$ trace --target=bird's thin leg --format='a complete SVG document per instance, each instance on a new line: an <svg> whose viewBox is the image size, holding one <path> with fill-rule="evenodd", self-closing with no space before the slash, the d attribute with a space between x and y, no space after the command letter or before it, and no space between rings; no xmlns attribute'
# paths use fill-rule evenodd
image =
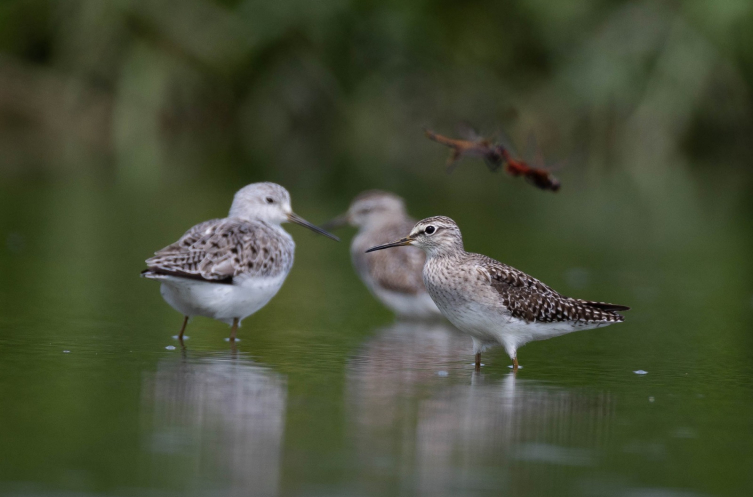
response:
<svg viewBox="0 0 753 497"><path fill-rule="evenodd" d="M185 316L183 322L182 326L179 333L178 338L182 343L183 340L184 334L189 318L188 316Z"/></svg>
<svg viewBox="0 0 753 497"><path fill-rule="evenodd" d="M239 319L234 317L233 322L231 329L230 340L233 343L236 339L236 335L239 323Z"/></svg>
<svg viewBox="0 0 753 497"><path fill-rule="evenodd" d="M476 371L480 371L481 363L481 353L479 352L475 354L475 369Z"/></svg>
<svg viewBox="0 0 753 497"><path fill-rule="evenodd" d="M516 371L519 369L519 365L518 363L517 356L516 356L512 358L513 362L513 370Z"/></svg>

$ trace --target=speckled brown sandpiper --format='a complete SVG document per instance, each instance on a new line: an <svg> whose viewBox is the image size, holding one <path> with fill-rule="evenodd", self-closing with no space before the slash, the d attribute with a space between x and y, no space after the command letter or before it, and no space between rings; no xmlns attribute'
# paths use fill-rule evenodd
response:
<svg viewBox="0 0 753 497"><path fill-rule="evenodd" d="M530 341L541 340L579 330L597 328L623 321L624 317L617 312L630 310L625 306L565 297L538 280L514 268L486 256L465 251L460 230L452 219L440 215L419 221L406 237L391 243L370 248L367 252L407 245L420 247L428 256L423 268L423 280L430 295L445 317L460 330L469 334L473 339L476 369L480 368L480 353L489 345L503 345L513 362L513 369L518 369L517 349Z"/></svg>

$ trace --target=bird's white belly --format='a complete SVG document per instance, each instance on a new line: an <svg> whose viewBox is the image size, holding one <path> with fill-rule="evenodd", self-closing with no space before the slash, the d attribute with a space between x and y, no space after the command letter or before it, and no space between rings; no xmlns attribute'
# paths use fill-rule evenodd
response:
<svg viewBox="0 0 753 497"><path fill-rule="evenodd" d="M258 277L236 278L233 284L220 284L175 277L166 277L162 280L161 293L166 302L183 314L190 317L197 316L209 317L231 324L235 318L241 320L257 311L267 304L272 297L279 291L287 275L283 273L277 276L264 278Z"/></svg>
<svg viewBox="0 0 753 497"><path fill-rule="evenodd" d="M498 342L501 330L506 329L510 320L510 316L497 312L475 302L470 301L460 305L440 306L444 314L448 319L452 323L460 330L469 334L476 339L483 342Z"/></svg>
<svg viewBox="0 0 753 497"><path fill-rule="evenodd" d="M506 313L490 309L486 306L473 302L468 302L464 305L454 306L444 309L445 316L459 329L473 336L475 352L492 345L503 345L510 356L515 357L518 348L532 341L542 340L580 330L589 329L605 326L612 323L541 322L537 321L529 322L516 318Z"/></svg>
<svg viewBox="0 0 753 497"><path fill-rule="evenodd" d="M475 303L470 303L466 306L445 311L447 318L459 329L471 335L474 340L474 352L479 352L487 347L498 344L504 346L506 351L511 357L515 357L518 349L529 342L547 339L575 331L591 329L608 325L612 323L576 323L572 322L546 323L538 321L528 322L514 317L506 313L496 312Z"/></svg>

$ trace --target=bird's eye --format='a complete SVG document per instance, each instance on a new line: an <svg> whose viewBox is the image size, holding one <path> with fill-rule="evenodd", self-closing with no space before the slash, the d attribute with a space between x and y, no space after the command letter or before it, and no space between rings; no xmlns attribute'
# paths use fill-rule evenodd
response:
<svg viewBox="0 0 753 497"><path fill-rule="evenodd" d="M266 197L266 201L269 205L270 204L274 203L274 199L271 197Z"/></svg>
<svg viewBox="0 0 753 497"><path fill-rule="evenodd" d="M435 227L430 225L425 228L425 233L429 235L433 234L435 231L436 230Z"/></svg>

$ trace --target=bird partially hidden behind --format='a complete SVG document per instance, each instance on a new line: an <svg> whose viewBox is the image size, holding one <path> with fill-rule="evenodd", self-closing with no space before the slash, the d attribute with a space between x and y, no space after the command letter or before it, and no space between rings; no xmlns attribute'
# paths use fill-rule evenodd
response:
<svg viewBox="0 0 753 497"><path fill-rule="evenodd" d="M445 317L460 330L471 335L473 340L476 370L480 368L481 353L487 346L502 345L512 360L514 370L518 370L517 349L530 341L546 339L579 330L598 328L623 321L624 317L617 312L630 310L627 306L571 298L562 295L540 281L514 268L483 255L465 252L460 230L452 219L441 215L421 220L413 227L408 236L394 242L370 248L367 252L408 245L420 247L428 255L423 268L423 277L427 290Z"/></svg>
<svg viewBox="0 0 753 497"><path fill-rule="evenodd" d="M335 240L340 240L333 235L301 218L292 211L290 195L286 189L274 183L262 182L248 185L238 191L235 195L227 218L209 220L192 227L176 242L156 252L154 256L146 260L147 268L140 275L161 281L161 293L166 302L185 316L179 335L182 340L189 318L196 316L209 317L232 325L230 339L234 341L241 321L265 306L280 289L293 265L295 244L292 238L280 225L285 222L296 223Z"/></svg>
<svg viewBox="0 0 753 497"><path fill-rule="evenodd" d="M407 214L404 200L398 196L385 191L371 190L362 193L355 197L346 213L332 220L323 226L328 229L349 225L360 228L351 245L351 259L356 272L373 295L400 318L407 319L424 319L441 318L441 313L427 292L423 282L422 273L425 257L421 250L411 247L406 247L393 251L370 255L365 254L366 249L380 243L395 239L410 231L416 221Z"/></svg>

